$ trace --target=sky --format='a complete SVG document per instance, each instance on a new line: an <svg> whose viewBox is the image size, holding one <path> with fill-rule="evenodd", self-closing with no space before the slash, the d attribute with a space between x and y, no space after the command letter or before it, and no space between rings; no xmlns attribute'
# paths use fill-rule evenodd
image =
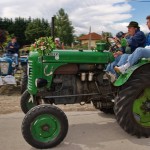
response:
<svg viewBox="0 0 150 150"><path fill-rule="evenodd" d="M150 14L149 8L150 4L150 0L144 0L149 2L138 2L143 0L24 0L26 1L18 0L0 0L0 17L12 18L19 17L30 18L28 17L35 18L44 18L49 20L50 22L52 16L57 13L60 8L63 8L65 11L69 16L69 18L73 25L75 29L75 33L76 35L85 34L89 33L89 29L91 26L91 32L95 32L101 35L102 31L106 32L110 32L114 34L115 34L119 31L127 32L127 25L128 25L130 21L136 21L138 22L140 26L142 31L147 32L148 32L148 30L146 24L146 16Z"/></svg>

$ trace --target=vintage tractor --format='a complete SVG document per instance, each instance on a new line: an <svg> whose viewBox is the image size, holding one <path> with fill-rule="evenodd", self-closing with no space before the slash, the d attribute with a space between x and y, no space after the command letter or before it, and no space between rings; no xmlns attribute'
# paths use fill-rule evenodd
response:
<svg viewBox="0 0 150 150"><path fill-rule="evenodd" d="M13 84L21 85L21 93L22 93L26 90L27 86L27 56L21 56L19 59L19 66L16 67L16 65L14 59L11 55L7 54L5 54L1 57L0 58L0 81L1 79L0 85Z"/></svg>
<svg viewBox="0 0 150 150"><path fill-rule="evenodd" d="M25 138L29 143L35 147L41 147L45 148L52 147L56 145L62 141L66 134L68 129L68 123L67 119L65 115L61 110L51 104L62 104L89 103L93 102L94 106L102 111L107 112L112 112L113 106L114 105L113 101L117 92L108 78L104 76L105 72L104 70L106 66L105 65L113 61L114 58L111 52L103 52L105 44L99 44L96 50L54 50L48 55L41 55L37 52L30 52L28 59L28 90L23 93L21 100L21 106L23 111L27 113L22 125L22 132ZM39 107L39 108L29 114L31 108L39 104ZM35 126L42 129L39 132L35 130ZM43 102L50 105L40 105ZM45 130L44 134L40 136L41 132ZM52 130L50 131L50 125ZM29 130L32 128L34 130ZM44 116L44 120L42 119Z"/></svg>
<svg viewBox="0 0 150 150"><path fill-rule="evenodd" d="M141 62L130 69L123 75L119 76L118 80L114 84L110 82L110 77L106 75L105 70L106 65L114 60L112 52L106 51L105 48L105 44L102 43L97 45L96 50L54 50L48 54L41 55L36 51L30 53L28 60L28 89L23 94L21 100L21 107L24 113L27 113L22 123L22 132L23 136L28 143L34 147L39 148L50 148L59 144L66 136L68 129L68 121L64 112L52 104L60 104L91 103L98 109L106 113L112 112L114 107L116 117L119 124L125 131L138 137L143 136L147 137L150 136L150 96L149 92L150 84L150 65L148 60L141 60Z"/></svg>

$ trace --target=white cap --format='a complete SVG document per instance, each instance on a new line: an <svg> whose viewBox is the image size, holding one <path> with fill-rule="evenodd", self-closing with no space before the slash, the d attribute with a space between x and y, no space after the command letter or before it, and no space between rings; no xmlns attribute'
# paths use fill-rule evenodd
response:
<svg viewBox="0 0 150 150"><path fill-rule="evenodd" d="M60 39L59 38L55 38L55 41L60 41Z"/></svg>

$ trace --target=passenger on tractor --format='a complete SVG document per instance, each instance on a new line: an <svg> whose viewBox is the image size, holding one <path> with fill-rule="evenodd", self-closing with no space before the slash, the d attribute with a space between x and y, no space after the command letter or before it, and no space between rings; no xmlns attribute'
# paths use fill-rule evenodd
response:
<svg viewBox="0 0 150 150"><path fill-rule="evenodd" d="M136 49L133 53L128 56L127 61L125 61L124 65L119 66L121 67L116 66L115 69L116 72L124 74L127 69L131 66L138 62L139 59L144 58L150 58L150 31L147 36L146 43L146 44L145 48L140 47ZM148 29L150 30L150 15L146 17Z"/></svg>
<svg viewBox="0 0 150 150"><path fill-rule="evenodd" d="M127 47L126 49L127 53L129 53L129 49L130 49L130 53L133 53L136 48L139 47L144 47L146 42L146 38L144 33L141 30L140 32L140 28L137 22L133 21L131 21L127 27L128 27L128 32L127 36L131 36L128 38L126 38L127 42ZM115 66L121 66L124 62L124 60L126 60L129 54L128 54L124 53L123 55L122 51L116 58L115 56L115 61L110 64L109 63L106 69L106 72L114 81L117 77L117 75L114 69Z"/></svg>
<svg viewBox="0 0 150 150"><path fill-rule="evenodd" d="M18 65L18 61L19 49L20 47L18 43L17 42L17 38L16 37L12 37L11 42L9 42L6 48L7 52L6 55L14 58L15 64L17 67Z"/></svg>
<svg viewBox="0 0 150 150"><path fill-rule="evenodd" d="M59 38L55 38L55 43L56 49L62 49L62 46Z"/></svg>
<svg viewBox="0 0 150 150"><path fill-rule="evenodd" d="M127 46L127 41L125 37L127 35L121 31L116 34L116 38L115 38L116 43L119 43L117 44L119 48L120 51L123 53L125 53L126 47ZM116 39L117 38L117 39Z"/></svg>

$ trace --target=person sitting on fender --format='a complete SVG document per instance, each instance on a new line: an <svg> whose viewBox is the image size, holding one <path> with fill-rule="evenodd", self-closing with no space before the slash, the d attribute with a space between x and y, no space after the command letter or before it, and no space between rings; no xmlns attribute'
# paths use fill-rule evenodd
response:
<svg viewBox="0 0 150 150"><path fill-rule="evenodd" d="M18 59L19 47L20 47L18 43L17 42L17 38L16 37L12 37L11 42L9 42L6 48L7 50L7 54L12 56L13 58L14 56L16 66L18 66Z"/></svg>
<svg viewBox="0 0 150 150"><path fill-rule="evenodd" d="M141 30L140 32L140 28L137 22L133 21L131 21L127 27L128 27L128 33L130 36L131 37L127 39L127 43L130 48L131 53L135 51L134 50L138 47L144 47L146 42L146 38L144 33ZM125 52L122 56L122 54L116 57L114 62L113 62L107 66L106 71L107 73L115 79L117 76L115 75L117 75L114 69L115 66L120 66L125 63L127 59L129 54L125 54Z"/></svg>
<svg viewBox="0 0 150 150"><path fill-rule="evenodd" d="M129 55L126 62L122 65L118 67L117 65L115 68L114 68L116 72L124 74L127 69L131 66L138 62L139 59L144 58L150 58L150 31L147 36L146 44L145 48L140 47L136 49L133 53ZM146 17L147 21L147 25L149 30L150 30L150 15Z"/></svg>

